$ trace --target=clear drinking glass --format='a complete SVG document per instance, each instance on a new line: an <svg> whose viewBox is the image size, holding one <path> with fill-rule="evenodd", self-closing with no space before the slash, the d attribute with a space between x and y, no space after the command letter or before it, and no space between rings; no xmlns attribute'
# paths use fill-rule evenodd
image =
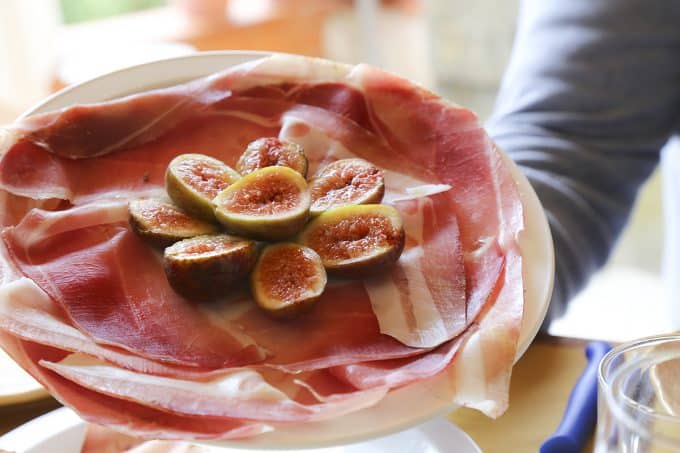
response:
<svg viewBox="0 0 680 453"><path fill-rule="evenodd" d="M642 339L616 347L605 356L599 365L598 420L595 448L595 453L614 452L630 453L637 452L651 453L664 452L680 452L680 335L668 335Z"/></svg>

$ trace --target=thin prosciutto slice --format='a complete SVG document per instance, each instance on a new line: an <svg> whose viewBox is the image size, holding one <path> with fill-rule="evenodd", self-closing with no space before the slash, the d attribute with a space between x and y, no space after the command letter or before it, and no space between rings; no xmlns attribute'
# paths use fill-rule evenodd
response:
<svg viewBox="0 0 680 453"><path fill-rule="evenodd" d="M466 315L466 306L463 258L460 246L458 227L452 212L446 205L450 200L444 194L412 200L397 202L396 206L402 215L407 236L407 245L397 265L388 273L365 282L375 312L381 324L381 331L390 333L404 343L426 347L440 344L442 338L455 338L470 324Z"/></svg>
<svg viewBox="0 0 680 453"><path fill-rule="evenodd" d="M330 369L331 373L341 379L360 389L365 389L387 387L396 388L427 379L445 370L453 361L460 348L475 329L471 326L469 331L444 344L427 354L412 358L407 358L366 362L334 367Z"/></svg>
<svg viewBox="0 0 680 453"><path fill-rule="evenodd" d="M87 419L152 438L165 426L172 437L229 437L255 435L283 420L299 422L338 416L378 402L387 390L426 381L441 390L440 397L498 416L507 406L508 385L523 313L522 263L516 239L524 224L518 191L508 169L472 113L398 77L364 65L353 67L317 60L280 55L254 61L196 81L98 104L76 106L24 119L5 130L0 146L0 204L4 203L0 247L4 287L0 288L0 344L55 394ZM202 152L234 165L247 143L264 135L287 138L303 145L310 162L310 175L337 158L362 157L385 169L385 202L397 207L404 220L407 241L403 256L389 273L367 281L331 281L314 311L286 324L266 317L253 305L247 292L237 289L224 302L202 307L173 293L165 279L158 254L136 238L127 225L125 203L132 198L163 195L163 175L168 162L180 153ZM265 389L269 406L257 406L259 392L221 393L242 369ZM145 414L128 423L101 408L109 403L122 410ZM204 428L194 425L202 416L212 421ZM149 424L151 414L163 414Z"/></svg>
<svg viewBox="0 0 680 453"><path fill-rule="evenodd" d="M466 269L466 325L474 320L487 301L504 265L503 252L498 246L499 226L499 204L493 191L497 183L490 169L490 158L494 152L477 120L468 110L449 104L406 81L366 66L351 67L310 60L291 61L289 57L275 56L184 85L130 97L113 104L109 132L101 137L97 149L79 139L77 127L101 126L106 117L106 105L95 105L43 115L15 127L13 134L21 138L9 148L0 164L0 184L7 190L29 195L31 190L10 175L40 171L17 168L18 156L32 154L31 161L47 161L48 181L63 181L46 192L75 201L92 194L71 175L93 175L94 193L100 196L109 190L138 191L147 190L162 183L162 169L179 145L186 150L187 138L211 154L233 164L247 141L282 128L290 117L307 122L292 130L292 134L303 142L307 131L321 130L329 139L391 171L428 182L433 187L452 187L447 192L455 206ZM414 347L434 347L463 331L454 320L442 330L429 320L423 325L391 325L384 319L397 309L382 301L375 301L383 310L375 311L384 332ZM98 169L121 165L120 158L78 170L94 159L65 160L90 156L119 156L114 150L123 150L123 164L115 174L126 187L100 183L108 178L95 178ZM327 151L338 147L311 147L309 155L312 166L336 158ZM130 131L147 122L156 96L159 122L148 127L155 132L147 136ZM200 109L168 108L183 97L199 97ZM121 115L136 105L144 112L137 118ZM42 136L60 135L67 143L53 143ZM459 310L460 302L454 298L446 312ZM228 130L220 137L211 138L210 132ZM432 331L418 335L434 325Z"/></svg>
<svg viewBox="0 0 680 453"><path fill-rule="evenodd" d="M265 381L260 371L243 368L234 368L216 373L206 373L197 380L197 372L174 370L141 358L89 344L75 332L69 332L65 326L60 327L72 338L70 345L79 340L83 353L69 354L59 348L58 344L70 344L62 338L46 338L49 323L32 321L30 310L37 310L48 301L38 294L39 290L25 278L20 278L0 291L0 312L5 318L19 319L12 324L5 321L0 327L15 338L33 338L51 347L34 347L36 354L34 358L40 365L85 388L106 396L137 403L175 414L233 419L282 422L323 420L372 405L383 397L389 387L375 388L371 391L357 392L325 396L321 403L303 404L294 401L284 393ZM29 366L29 370L44 384L45 376ZM176 377L160 377L154 374L159 372ZM29 343L13 340L9 343L24 345ZM90 351L102 357L89 355ZM122 366L113 365L118 361Z"/></svg>
<svg viewBox="0 0 680 453"><path fill-rule="evenodd" d="M90 205L54 212L34 210L18 226L4 230L2 236L10 259L19 271L34 281L59 303L75 324L98 341L117 346L169 363L206 368L219 368L258 361L264 357L264 352L238 332L221 329L213 325L193 307L173 291L163 276L158 257L133 234L125 224L128 209L123 201Z"/></svg>
<svg viewBox="0 0 680 453"><path fill-rule="evenodd" d="M326 396L323 403L305 405L298 403L284 393L268 383L258 371L244 369L235 369L211 380L200 382L164 377L150 376L119 368L88 356L80 354L73 354L58 362L40 361L42 366L90 390L175 414L273 422L305 422L329 419L373 405L385 395L388 387L376 387L369 390Z"/></svg>
<svg viewBox="0 0 680 453"><path fill-rule="evenodd" d="M456 106L446 104L439 99L422 91L414 90L410 83L392 77L387 84L383 72L367 67L352 74L364 88L369 101L369 110L383 137L392 145L392 149L413 167L434 173L440 181L450 185L453 190L443 193L455 203L465 264L466 286L466 322L477 319L495 298L495 288L502 286L496 302L483 319L480 331L474 335L467 349L468 359L459 361L453 379L461 385L452 392L455 402L480 409L493 417L500 414L506 409L510 374L509 364L514 360L523 306L521 275L521 261L516 242L517 236L523 227L522 210L517 189L493 146L470 112ZM397 297L378 297L376 314L381 321L389 317L400 320L404 317L397 315L404 305ZM396 329L401 334L428 332L421 324L414 329ZM389 332L392 327L404 323L389 322L384 331ZM385 294L386 285L380 285L380 295ZM393 285L398 288L399 278L394 278ZM419 346L432 345L423 340ZM416 315L414 309L406 315ZM416 279L405 279L411 283Z"/></svg>
<svg viewBox="0 0 680 453"><path fill-rule="evenodd" d="M126 202L112 201L106 203L90 204L55 212L34 210L18 226L4 230L2 235L11 263L60 305L78 329L97 342L120 347L144 357L170 364L211 369L262 362L267 355L266 365L292 371L310 370L381 358L387 359L420 354L421 350L408 347L380 333L368 295L362 285L340 284L327 288L316 310L308 316L286 323L270 319L249 300L227 300L225 309L209 310L184 300L171 289L165 277L160 258L131 232L127 224ZM54 344L73 351L72 333L68 343ZM149 370L158 369L150 364L136 362L126 367L148 366ZM174 369L159 369L157 374L173 374ZM121 357L113 358L105 358L120 363Z"/></svg>
<svg viewBox="0 0 680 453"><path fill-rule="evenodd" d="M461 360L456 361L447 371L452 382L456 382L457 388L454 397L456 403L481 410L489 416L496 417L505 412L509 403L509 387L512 368L502 365L511 362L515 359L523 314L523 293L521 255L515 236L510 232L522 230L524 223L517 186L508 173L503 171L506 164L498 153L492 157L492 168L498 172L500 183L496 192L501 202L501 218L504 234L499 237L500 244L506 251L506 266L501 280L495 290L497 294L494 304L486 307L482 313L479 330L474 333L461 352Z"/></svg>
<svg viewBox="0 0 680 453"><path fill-rule="evenodd" d="M200 149L205 153L222 159L233 165L248 142L262 136L276 135L278 128L271 126L262 126L248 119L221 113L198 115L185 121L174 129L156 140L139 146L103 155L95 159L83 159L75 160L50 152L30 141L20 141L6 150L0 162L0 187L16 195L33 198L61 198L76 203L83 203L93 198L100 199L111 197L122 198L134 198L144 195L154 195L163 189L165 171L169 162L178 154ZM239 109L240 105L228 110Z"/></svg>
<svg viewBox="0 0 680 453"><path fill-rule="evenodd" d="M120 432L144 438L165 439L227 439L247 437L270 431L271 427L263 423L255 423L223 418L218 420L204 417L185 417L158 410L124 400L109 397L89 390L61 377L37 364L41 359L60 360L67 355L58 350L20 340L0 331L0 339L6 352L45 387L55 398L78 412L86 421L110 427Z"/></svg>
<svg viewBox="0 0 680 453"><path fill-rule="evenodd" d="M138 371L146 374L197 379L209 379L212 374L222 372L218 369L214 371L192 367L165 364L115 347L99 344L90 337L71 325L64 313L50 298L47 294L30 279L20 277L10 283L3 285L0 289L0 329L18 338L69 352L81 352L127 369Z"/></svg>
<svg viewBox="0 0 680 453"><path fill-rule="evenodd" d="M190 117L207 106L229 96L229 92L215 85L219 81L206 78L182 85L181 89L173 88L156 90L153 97L136 95L103 103L79 106L62 110L56 114L43 114L31 116L16 123L13 129L14 133L43 148L50 150L60 149L58 154L73 158L90 158L148 142L162 135L185 118ZM97 131L97 134L89 134L85 141L82 130ZM67 127L76 123L79 127Z"/></svg>
<svg viewBox="0 0 680 453"><path fill-rule="evenodd" d="M446 102L424 90L414 89L411 83L395 77L386 77L382 71L367 66L352 74L370 100L369 112L381 134L399 157L412 166L418 166L435 175L438 180L453 187L445 193L455 205L465 265L467 300L466 316L469 321L474 320L488 301L504 265L503 239L507 236L516 237L521 228L520 224L509 226L502 222L502 198L518 198L517 192L499 194L498 177L508 177L508 170L492 164L497 153L474 115L468 110Z"/></svg>

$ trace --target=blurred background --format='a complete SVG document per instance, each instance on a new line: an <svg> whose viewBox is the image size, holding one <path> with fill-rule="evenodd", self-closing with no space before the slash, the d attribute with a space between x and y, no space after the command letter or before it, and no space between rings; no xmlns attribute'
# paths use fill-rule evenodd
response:
<svg viewBox="0 0 680 453"><path fill-rule="evenodd" d="M404 75L457 102L473 109L484 121L491 112L498 85L510 53L516 20L517 0L499 2L492 0L299 0L0 0L0 123L9 122L35 102L61 88L125 66L196 51L230 49L282 51L324 57L350 63L367 62ZM657 172L641 192L634 214L608 265L572 303L569 312L550 327L556 335L628 339L671 329L672 315L662 284L662 179Z"/></svg>

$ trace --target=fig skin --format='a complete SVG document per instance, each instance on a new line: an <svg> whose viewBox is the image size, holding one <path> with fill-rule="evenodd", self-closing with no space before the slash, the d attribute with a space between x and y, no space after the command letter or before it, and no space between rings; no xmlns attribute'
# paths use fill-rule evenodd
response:
<svg viewBox="0 0 680 453"><path fill-rule="evenodd" d="M292 237L303 228L309 217L310 197L305 179L297 172L287 167L273 166L257 170L245 176L222 192L213 200L216 218L227 230L239 235L266 241L280 240Z"/></svg>
<svg viewBox="0 0 680 453"><path fill-rule="evenodd" d="M250 278L251 291L258 306L276 318L290 319L301 314L309 311L324 291L327 281L327 275L321 259L317 253L309 248L295 243L285 242L270 245L264 248L258 259Z"/></svg>
<svg viewBox="0 0 680 453"><path fill-rule="evenodd" d="M173 205L157 199L140 199L131 201L128 206L129 214L129 222L132 230L146 242L155 247L167 247L178 241L195 236L215 233L219 230L216 225L191 217Z"/></svg>
<svg viewBox="0 0 680 453"><path fill-rule="evenodd" d="M369 204L377 204L381 202L385 192L384 177L382 170L368 161L358 158L350 158L336 161L323 168L309 183L312 203L310 210L312 216L316 216L329 209L346 205Z"/></svg>
<svg viewBox="0 0 680 453"><path fill-rule="evenodd" d="M244 152L240 157L236 165L236 169L240 174L244 176L258 169L276 165L289 167L306 177L308 168L308 161L301 145L284 139L280 139L276 137L268 137L255 140L249 144Z"/></svg>
<svg viewBox="0 0 680 453"><path fill-rule="evenodd" d="M344 278L359 279L386 272L397 262L404 248L405 236L402 219L398 211L390 206L378 204L344 206L328 210L313 219L299 235L297 241L315 250L321 257L327 272L331 275Z"/></svg>
<svg viewBox="0 0 680 453"><path fill-rule="evenodd" d="M257 257L257 245L255 241L225 234L199 236L180 241L165 249L163 265L168 281L175 291L189 300L196 301L207 301L216 299L227 294L232 287L237 285L245 279L254 267Z"/></svg>
<svg viewBox="0 0 680 453"><path fill-rule="evenodd" d="M239 179L241 175L220 160L201 154L183 154L174 158L169 164L165 174L166 190L173 202L188 213L207 221L215 222L214 210L212 204L212 199L220 192Z"/></svg>

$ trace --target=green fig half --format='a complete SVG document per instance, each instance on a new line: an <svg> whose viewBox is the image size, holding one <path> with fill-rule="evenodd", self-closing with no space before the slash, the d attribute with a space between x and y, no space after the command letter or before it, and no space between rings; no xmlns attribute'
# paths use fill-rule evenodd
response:
<svg viewBox="0 0 680 453"><path fill-rule="evenodd" d="M166 190L173 202L186 211L207 221L215 221L212 200L216 195L240 178L238 173L220 160L201 154L182 154L173 159L168 166L166 173Z"/></svg>
<svg viewBox="0 0 680 453"><path fill-rule="evenodd" d="M323 168L309 183L312 204L310 210L311 214L315 216L326 210L345 205L368 204L380 203L384 195L385 188L383 171L379 168L366 160L358 158L351 158L336 161Z"/></svg>
<svg viewBox="0 0 680 453"><path fill-rule="evenodd" d="M163 266L170 285L180 294L190 300L201 301L215 299L226 295L230 289L245 279L252 270L257 258L257 247L254 241L225 234L214 234L194 237L180 241L165 249L163 262Z"/></svg>
<svg viewBox="0 0 680 453"><path fill-rule="evenodd" d="M151 245L159 247L166 247L178 241L195 236L215 233L219 230L216 225L190 216L171 204L157 199L149 198L134 200L129 203L129 222L134 232Z"/></svg>
<svg viewBox="0 0 680 453"><path fill-rule="evenodd" d="M264 248L256 264L250 279L252 293L257 304L268 313L276 317L289 318L309 310L324 291L327 281L327 276L321 259L318 254L311 249L295 243L277 243Z"/></svg>
<svg viewBox="0 0 680 453"><path fill-rule="evenodd" d="M308 224L299 236L298 241L316 251L320 256L329 274L347 278L361 278L386 271L397 261L403 250L405 239L402 219L398 211L390 206L379 204L377 205L352 205L331 209L321 214Z"/></svg>
<svg viewBox="0 0 680 453"><path fill-rule="evenodd" d="M258 139L250 143L237 162L236 169L240 174L245 175L250 173L258 169L273 166L285 166L291 168L306 178L308 162L301 145L284 139L280 139L276 137L267 137Z"/></svg>
<svg viewBox="0 0 680 453"><path fill-rule="evenodd" d="M243 177L223 191L213 200L216 218L228 230L236 234L267 241L279 240L291 237L300 231L308 220L309 214L310 198L305 179L297 172L287 167L273 166L257 170Z"/></svg>

